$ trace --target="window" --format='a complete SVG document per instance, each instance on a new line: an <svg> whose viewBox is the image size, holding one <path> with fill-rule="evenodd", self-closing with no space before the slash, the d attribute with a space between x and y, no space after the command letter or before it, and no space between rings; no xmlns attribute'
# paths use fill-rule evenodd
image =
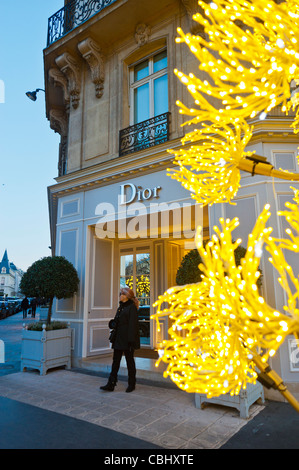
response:
<svg viewBox="0 0 299 470"><path fill-rule="evenodd" d="M120 286L121 288L126 286L134 290L136 296L140 302L140 306L138 311L140 340L141 345L150 345L150 262L150 254L149 249L141 249L140 252L135 248L130 250L125 250L127 253L120 256Z"/></svg>
<svg viewBox="0 0 299 470"><path fill-rule="evenodd" d="M133 125L164 113L168 112L168 87L167 64L167 54L166 50L163 50L135 65L130 72L131 94L131 124Z"/></svg>
<svg viewBox="0 0 299 470"><path fill-rule="evenodd" d="M4 267L2 267L1 273L4 274L6 274L6 268Z"/></svg>

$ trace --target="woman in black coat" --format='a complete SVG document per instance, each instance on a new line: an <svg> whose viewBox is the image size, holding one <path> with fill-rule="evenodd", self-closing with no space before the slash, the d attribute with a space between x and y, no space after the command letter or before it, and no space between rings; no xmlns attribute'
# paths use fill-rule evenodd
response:
<svg viewBox="0 0 299 470"><path fill-rule="evenodd" d="M128 371L128 386L125 392L131 392L135 389L136 379L136 369L134 357L134 350L140 348L140 342L138 322L138 315L137 310L139 307L139 302L136 298L133 291L126 287L120 290L120 299L119 306L114 319L109 321L109 328L114 329L115 333L113 338L110 336L112 344L112 348L114 349L112 366L108 382L105 386L99 387L103 390L108 391L113 391L117 382L117 375L119 370L121 359L123 354L125 355Z"/></svg>

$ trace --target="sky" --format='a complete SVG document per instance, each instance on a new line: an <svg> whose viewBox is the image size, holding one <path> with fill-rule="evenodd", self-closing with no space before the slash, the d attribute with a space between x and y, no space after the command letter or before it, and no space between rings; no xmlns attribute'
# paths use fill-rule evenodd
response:
<svg viewBox="0 0 299 470"><path fill-rule="evenodd" d="M33 102L24 94L28 91L33 91L37 88L45 89L43 63L43 50L46 46L48 17L63 7L64 0L0 0L0 262L6 248L9 260L25 272L31 264L42 257L51 255L47 191L47 187L54 184L58 173L58 155L60 136L51 129L45 113L45 93L41 90L37 95L37 101Z"/></svg>

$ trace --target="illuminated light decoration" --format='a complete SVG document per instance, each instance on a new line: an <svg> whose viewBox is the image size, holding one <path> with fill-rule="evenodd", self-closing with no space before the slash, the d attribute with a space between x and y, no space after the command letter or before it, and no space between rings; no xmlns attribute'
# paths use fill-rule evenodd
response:
<svg viewBox="0 0 299 470"><path fill-rule="evenodd" d="M288 306L288 315L270 307L260 295L256 283L260 273L258 269L263 244L270 253L278 252L276 262L281 264L279 275L289 271L284 258L277 249L281 241L274 240L271 236L272 228L265 228L270 215L268 204L258 218L251 234L249 234L246 255L241 261L241 265L237 267L235 263L234 251L242 240L232 241L232 233L239 223L237 217L231 221L220 219L222 230L217 227L211 241L203 247L201 230L197 230L196 245L203 262L199 267L203 273L201 283L172 287L155 301L156 312L151 318L155 318L159 329L159 318L167 315L172 323L169 333L170 339L162 343L163 353L159 354L157 366L161 360L168 365L164 376L169 375L179 388L189 392L205 393L209 397L218 396L225 393L236 394L249 383L255 383L257 379L256 364L266 365L269 358L273 356L286 337L299 331L299 316L295 306Z"/></svg>
<svg viewBox="0 0 299 470"><path fill-rule="evenodd" d="M202 128L189 133L182 139L182 143L191 142L197 143L179 151L169 150L176 157L174 163L179 166L179 170L173 169L168 169L168 175L181 183L183 187L191 192L191 197L203 205L226 202L231 203L240 186L241 170L252 173L299 181L299 174L290 173L282 170L276 170L269 164L263 161L263 157L255 156L255 152L245 151L245 147L251 139L253 126L249 126L244 120L227 126L223 122L221 125L213 124L209 126L204 123Z"/></svg>
<svg viewBox="0 0 299 470"><path fill-rule="evenodd" d="M173 169L169 169L169 175L181 183L183 187L189 190L193 199L202 205L231 201L236 194L240 186L240 172L238 168L241 159L248 155L252 155L254 152L245 152L244 150L252 135L251 127L244 121L240 124L236 124L233 128L229 126L222 127L215 125L209 126L205 125L200 129L186 135L182 142L183 144L188 141L196 141L196 145L177 151L171 151L175 156L175 163L180 166L179 170Z"/></svg>
<svg viewBox="0 0 299 470"><path fill-rule="evenodd" d="M206 37L186 34L178 27L179 36L176 40L177 43L185 42L199 61L199 69L209 75L208 79L195 77L192 73L187 75L175 69L175 73L194 98L195 103L199 109L189 109L179 102L180 112L192 117L191 122L195 124L206 121L232 123L236 118L243 119L251 118L260 114L264 116L276 106L281 106L284 113L297 104L291 100L290 82L299 78L299 45L298 41L299 23L299 8L297 3L292 0L277 4L272 0L262 0L257 2L238 0L221 0L208 4L200 0L198 3L204 12L193 15L193 19L203 26ZM294 124L295 132L299 117L297 112ZM214 97L215 107L210 101Z"/></svg>
<svg viewBox="0 0 299 470"><path fill-rule="evenodd" d="M169 330L169 340L162 343L157 364L162 361L167 364L166 373L179 387L189 392L205 393L209 398L227 393L236 394L249 383L254 383L260 376L256 367L266 376L299 412L299 404L286 389L280 377L270 369L267 361L275 354L287 336L293 334L297 339L299 329L298 296L298 280L285 259L283 249L298 253L299 229L298 193L295 192L295 204L286 205L289 211L280 212L293 229L287 229L288 240L271 237L272 228L266 228L270 207L265 207L248 239L247 252L239 267L235 266L234 250L240 241L233 242L231 235L239 220L221 220L222 231L216 228L212 240L203 248L200 231L197 237L197 246L203 261L200 269L204 272L201 283L172 287L153 304L157 309L153 316L159 328L159 318L168 316L172 324ZM241 0L219 0L209 4L199 1L205 15L196 14L193 18L204 27L205 37L186 35L179 29L178 43L185 42L198 60L201 78L175 70L175 74L187 88L194 100L195 106L190 109L179 101L180 113L191 117L185 124L196 127L182 141L186 148L174 152L179 170L174 170L171 176L181 182L199 203L231 202L239 187L240 171L298 181L298 174L276 170L261 157L244 151L254 129L246 121L255 118L263 120L273 108L279 106L286 115L291 108L296 109L299 102L297 88L291 92L290 84L299 82L299 8L296 0L289 0L278 5L271 0L252 2ZM283 313L270 307L259 294L256 282L260 274L257 268L264 248L270 253L270 261L279 273L278 279L288 298ZM299 115L297 111L293 125L294 131L298 133Z"/></svg>
<svg viewBox="0 0 299 470"><path fill-rule="evenodd" d="M249 142L254 126L249 126L245 121L257 117L263 120L274 107L280 106L285 114L292 108L297 110L293 125L295 132L299 132L298 89L291 91L291 83L299 83L299 7L295 1L289 0L278 5L272 0L262 0L258 2L248 2L241 0L220 0L209 4L202 1L198 2L204 12L195 14L192 18L203 26L206 37L186 34L178 27L177 43L185 42L199 62L199 69L206 77L198 78L193 73L185 74L175 68L174 72L190 93L196 106L189 108L179 101L180 113L192 117L183 125L191 125L197 128L186 135L182 142L186 146L178 151L169 151L175 155L175 163L180 169L170 169L170 175L191 192L194 199L204 205L231 201L238 191L240 184L240 171L290 180L299 181L299 174L275 169L265 161L248 157L249 152L244 152L245 144ZM224 166L220 166L220 161L225 162Z"/></svg>
<svg viewBox="0 0 299 470"><path fill-rule="evenodd" d="M144 275L138 275L136 279L136 293L137 297L142 297L149 296L150 292L150 280L148 276ZM126 279L126 287L127 287L133 290L134 288L134 280L132 275Z"/></svg>

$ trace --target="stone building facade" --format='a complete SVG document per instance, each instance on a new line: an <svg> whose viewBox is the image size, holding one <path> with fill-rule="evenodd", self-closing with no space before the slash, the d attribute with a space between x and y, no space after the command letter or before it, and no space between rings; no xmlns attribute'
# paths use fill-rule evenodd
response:
<svg viewBox="0 0 299 470"><path fill-rule="evenodd" d="M66 256L77 269L81 280L79 293L71 300L57 301L54 317L70 321L74 331L73 354L74 364L82 358L110 354L108 322L117 308L119 285L130 284L135 290L145 313L153 313L152 304L168 287L175 284L175 273L184 254L193 247L194 230L200 223L204 228L204 237L209 238L220 216L241 218L238 236L245 240L265 202L270 202L272 207L281 208L285 201L292 198L290 183L244 174L235 206L223 204L202 209L195 205L189 193L167 175L167 168L171 167L173 158L167 150L179 148L186 128L181 126L186 118L177 112L176 99L192 107L192 98L174 75L173 69L199 74L196 61L186 46L175 44L177 27L201 35L200 29L191 17L198 7L195 0L108 0L101 2L71 0L49 19L48 44L44 51L46 113L52 129L61 135L57 181L48 190L52 245L53 253ZM291 119L274 110L266 120L257 122L250 146L275 166L298 172L296 157L298 141L290 129ZM295 391L299 389L299 360L290 358L291 344L287 342L273 360L276 370ZM281 308L284 300L273 271L263 260L262 267L264 275L263 294L269 303ZM156 348L167 335L168 323L166 318L159 333L152 321L145 319L149 330L142 340L142 348ZM274 211L270 222L278 234L283 228Z"/></svg>

